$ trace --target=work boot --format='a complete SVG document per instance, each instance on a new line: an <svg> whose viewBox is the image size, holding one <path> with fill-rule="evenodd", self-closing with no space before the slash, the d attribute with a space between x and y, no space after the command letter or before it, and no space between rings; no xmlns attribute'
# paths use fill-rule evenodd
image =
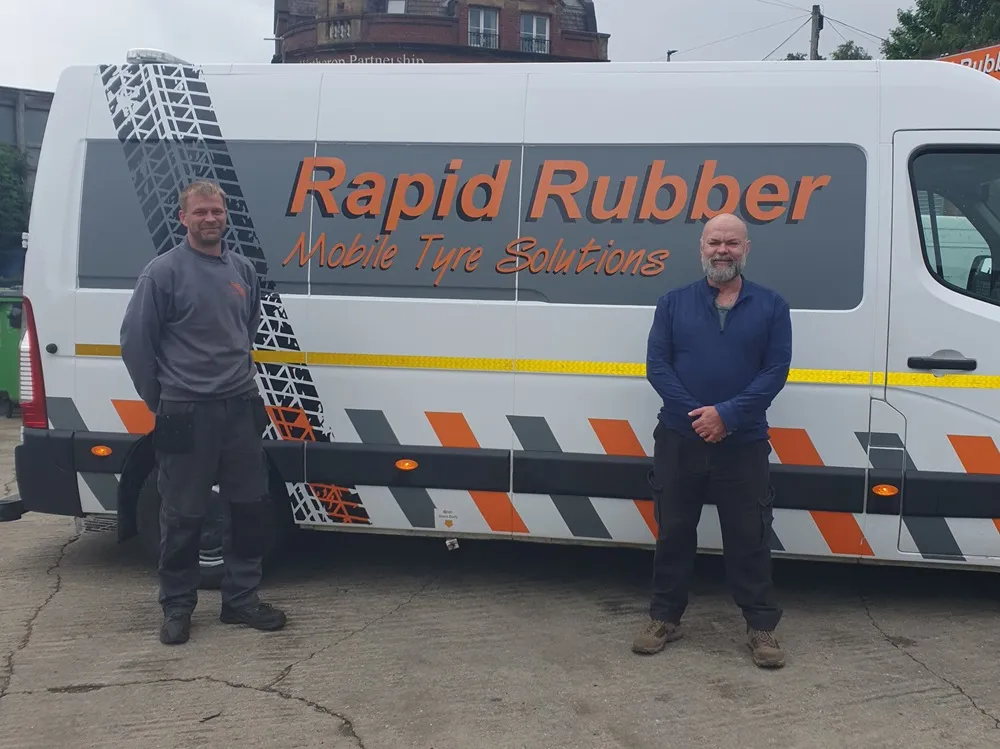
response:
<svg viewBox="0 0 1000 749"><path fill-rule="evenodd" d="M683 635L679 624L653 619L635 639L632 648L633 652L640 654L654 654L660 652L667 643L680 639Z"/></svg>
<svg viewBox="0 0 1000 749"><path fill-rule="evenodd" d="M264 602L257 601L244 606L234 607L227 604L222 605L220 620L227 624L242 624L263 631L273 631L281 629L285 625L287 620L284 612Z"/></svg>
<svg viewBox="0 0 1000 749"><path fill-rule="evenodd" d="M164 616L160 631L160 640L162 644L169 645L182 644L187 642L190 635L191 615L186 612L168 612Z"/></svg>
<svg viewBox="0 0 1000 749"><path fill-rule="evenodd" d="M760 668L781 668L784 664L784 654L771 631L758 630L748 627L748 634L747 643L752 653L753 662Z"/></svg>

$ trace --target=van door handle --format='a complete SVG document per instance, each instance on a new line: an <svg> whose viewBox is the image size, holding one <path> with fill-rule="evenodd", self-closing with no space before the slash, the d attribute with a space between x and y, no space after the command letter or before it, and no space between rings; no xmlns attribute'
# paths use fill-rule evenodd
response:
<svg viewBox="0 0 1000 749"><path fill-rule="evenodd" d="M908 358L907 363L911 369L936 370L947 370L974 371L977 367L977 360L973 358L964 358L926 357L918 356Z"/></svg>

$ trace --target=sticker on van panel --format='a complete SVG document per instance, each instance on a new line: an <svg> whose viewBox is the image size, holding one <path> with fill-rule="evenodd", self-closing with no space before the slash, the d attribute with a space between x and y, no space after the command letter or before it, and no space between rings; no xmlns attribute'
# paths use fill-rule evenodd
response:
<svg viewBox="0 0 1000 749"><path fill-rule="evenodd" d="M292 293L652 306L663 292L703 277L698 248L703 222L722 210L735 212L748 222L751 245L747 276L781 292L794 309L844 310L854 308L863 298L867 165L865 152L853 144L699 144L577 145L336 143L243 141L218 145L205 126L225 131L224 112L213 112L214 120L190 135L207 138L211 147L179 140L157 142L157 159L141 158L131 144L89 143L85 168L80 247L80 285L91 288L131 288L142 266L178 234L174 205L153 193L174 164L216 158L222 176L239 174L234 224L253 214L252 226L240 225L240 236L252 233L274 291ZM129 172L142 169L140 193ZM152 236L153 242L135 247L142 233Z"/></svg>

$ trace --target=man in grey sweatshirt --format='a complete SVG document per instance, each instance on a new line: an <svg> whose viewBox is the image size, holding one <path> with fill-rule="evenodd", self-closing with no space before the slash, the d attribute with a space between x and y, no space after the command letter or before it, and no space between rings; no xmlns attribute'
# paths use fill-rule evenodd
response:
<svg viewBox="0 0 1000 749"><path fill-rule="evenodd" d="M122 357L137 392L157 418L153 436L158 471L161 544L159 600L164 616L159 639L165 644L180 644L189 640L191 615L197 601L201 528L215 483L220 486L220 499L228 509L223 548L225 575L221 588L223 621L271 631L285 626L285 614L259 599L263 545L271 522L266 461L261 440L268 419L256 387L252 348L261 313L260 282L250 261L225 246L226 212L224 192L213 182L196 181L181 193L179 218L188 231L185 242L151 261L141 273L123 319L120 333Z"/></svg>

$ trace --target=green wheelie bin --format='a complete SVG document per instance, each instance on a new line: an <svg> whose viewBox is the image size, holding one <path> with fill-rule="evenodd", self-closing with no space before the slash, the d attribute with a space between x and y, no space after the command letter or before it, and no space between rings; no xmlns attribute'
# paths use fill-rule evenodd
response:
<svg viewBox="0 0 1000 749"><path fill-rule="evenodd" d="M19 290L11 289L0 289L0 412L8 418L12 417L19 402L19 351L22 329L22 297Z"/></svg>

